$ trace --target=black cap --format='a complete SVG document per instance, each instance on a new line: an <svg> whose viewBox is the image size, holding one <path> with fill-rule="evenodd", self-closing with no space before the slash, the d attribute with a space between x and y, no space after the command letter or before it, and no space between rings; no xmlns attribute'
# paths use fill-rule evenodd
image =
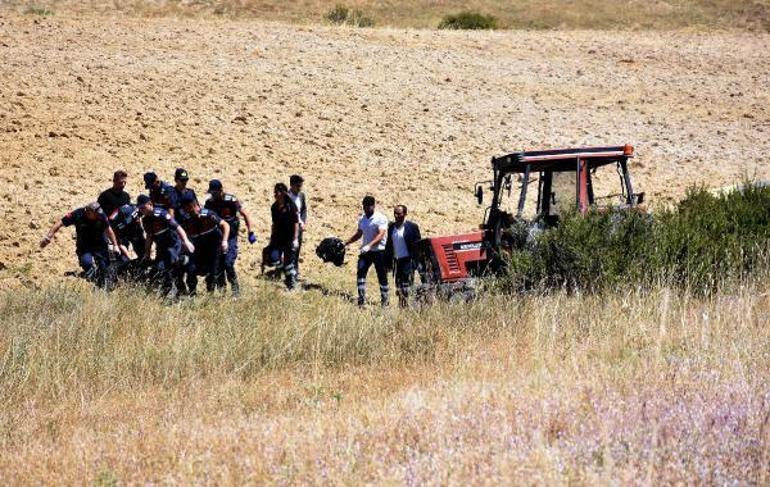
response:
<svg viewBox="0 0 770 487"><path fill-rule="evenodd" d="M208 192L217 191L222 191L223 186L222 185L221 181L217 179L212 179L209 183Z"/></svg>
<svg viewBox="0 0 770 487"><path fill-rule="evenodd" d="M158 177L156 173L152 171L151 171L144 173L143 178L145 183L145 187L146 189L150 189L155 182L157 181Z"/></svg>
<svg viewBox="0 0 770 487"><path fill-rule="evenodd" d="M183 205L187 205L189 204L197 201L197 199L193 193L191 192L186 192L182 195L181 200L181 204Z"/></svg>
<svg viewBox="0 0 770 487"><path fill-rule="evenodd" d="M137 207L141 208L151 201L151 199L148 195L140 194L137 198Z"/></svg>
<svg viewBox="0 0 770 487"><path fill-rule="evenodd" d="M300 175L295 174L290 176L290 185L301 184L304 182L304 178Z"/></svg>
<svg viewBox="0 0 770 487"><path fill-rule="evenodd" d="M189 179L188 173L185 169L181 168L177 168L175 172L174 179L177 180L183 180L185 181Z"/></svg>

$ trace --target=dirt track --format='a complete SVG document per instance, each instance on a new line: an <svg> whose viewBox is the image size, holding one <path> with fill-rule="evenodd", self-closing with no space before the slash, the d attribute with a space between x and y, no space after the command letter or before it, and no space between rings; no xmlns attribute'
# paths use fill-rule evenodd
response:
<svg viewBox="0 0 770 487"><path fill-rule="evenodd" d="M361 195L371 192L387 205L404 202L429 235L475 227L483 214L470 194L474 182L488 177L488 157L508 151L574 145L633 143L638 149L633 168L636 186L646 191L652 204L681 196L689 184L720 186L738 181L745 174L770 178L770 56L770 36L747 34L540 32L465 33L374 29L309 28L257 22L43 17L0 15L0 192L4 216L0 222L0 287L55 279L76 267L67 230L43 253L36 246L46 228L70 208L84 204L109 185L111 172L120 166L130 171L129 190L133 197L140 191L141 173L151 167L170 180L175 167L184 166L192 173L192 186L202 193L209 177L220 177L254 215L262 243L269 232L268 208L272 185L295 171L306 175L312 213L305 256L313 264L306 274L319 272L310 247L326 234L351 234ZM241 269L257 265L259 251L244 252Z"/></svg>

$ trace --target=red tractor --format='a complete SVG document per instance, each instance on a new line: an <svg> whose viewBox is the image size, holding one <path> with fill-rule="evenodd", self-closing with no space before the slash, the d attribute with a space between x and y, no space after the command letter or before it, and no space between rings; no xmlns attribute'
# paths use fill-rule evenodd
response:
<svg viewBox="0 0 770 487"><path fill-rule="evenodd" d="M575 208L584 215L591 208L631 208L643 203L644 193L634 193L627 162L633 155L633 146L620 146L580 148L520 152L492 158L493 180L476 184L475 194L479 204L483 204L485 184L491 183L492 200L479 231L456 235L427 238L419 242L418 260L425 287L450 293L458 288L465 288L476 277L498 273L505 268L504 251L521 244L512 235L511 228L524 224L530 236L546 228L558 225L560 214ZM510 198L514 175L518 176L519 194L515 201ZM601 204L601 200L609 200L610 204Z"/></svg>

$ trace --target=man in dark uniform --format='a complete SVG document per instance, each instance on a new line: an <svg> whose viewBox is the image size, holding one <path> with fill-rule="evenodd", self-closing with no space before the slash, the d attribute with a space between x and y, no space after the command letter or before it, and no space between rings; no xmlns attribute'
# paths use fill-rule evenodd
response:
<svg viewBox="0 0 770 487"><path fill-rule="evenodd" d="M186 187L189 180L188 172L182 168L177 168L175 172L174 179L175 183L174 188L176 208L175 209L175 214L183 206L182 199L187 195L191 195L196 202L198 197L193 189ZM181 219L179 215L176 216L181 224Z"/></svg>
<svg viewBox="0 0 770 487"><path fill-rule="evenodd" d="M145 258L149 260L152 247L154 243L156 248L155 269L158 277L161 281L161 289L165 295L171 292L174 280L180 269L180 254L183 245L191 254L195 250L194 246L189 240L184 230L170 214L164 208L154 208L151 198L145 195L140 195L137 200L137 205L142 215L142 224L147 236L147 242L145 252Z"/></svg>
<svg viewBox="0 0 770 487"><path fill-rule="evenodd" d="M84 207L76 209L68 213L61 219L54 224L40 242L40 247L43 248L49 244L62 226L76 226L76 253L85 278L96 283L100 286L104 285L104 279L109 263L108 241L112 243L116 249L120 248L119 244L106 216L97 202L93 202Z"/></svg>
<svg viewBox="0 0 770 487"><path fill-rule="evenodd" d="M143 178L145 183L145 188L149 190L149 196L155 208L163 208L173 217L175 217L175 211L178 206L176 199L176 192L174 187L165 182L160 180L155 172L150 171L144 174Z"/></svg>
<svg viewBox="0 0 770 487"><path fill-rule="evenodd" d="M118 242L127 249L130 245L137 257L141 258L145 255L146 241L141 223L141 217L138 208L132 204L126 204L116 209L109 217L109 221L112 228L116 235Z"/></svg>
<svg viewBox="0 0 770 487"><path fill-rule="evenodd" d="M122 247L121 252L121 259L116 268L117 276L126 277L133 279L140 276L145 256L146 244L146 240L141 222L141 216L137 207L132 204L126 204L116 209L109 217L109 222L115 233L118 241ZM129 246L132 248L137 258L132 260L127 256Z"/></svg>
<svg viewBox="0 0 770 487"><path fill-rule="evenodd" d="M219 274L218 269L221 254L227 253L228 247L229 225L211 210L201 208L198 202L193 194L187 193L182 198L182 208L184 216L180 223L195 246L194 252L189 255L189 261L185 266L187 292L191 295L195 295L197 284L197 275L205 275L207 291L213 291L216 287L216 280Z"/></svg>
<svg viewBox="0 0 770 487"><path fill-rule="evenodd" d="M127 182L127 173L123 170L117 170L113 176L113 183L112 187L102 192L99 196L97 200L105 214L109 217L117 208L130 203L130 195L124 190Z"/></svg>
<svg viewBox="0 0 770 487"><path fill-rule="evenodd" d="M416 250L417 242L422 239L418 225L406 219L407 209L405 205L397 205L394 209L394 217L395 221L389 224L387 232L387 239L385 253L386 265L394 270L397 293L401 307L407 307L409 291L413 285L414 281Z"/></svg>
<svg viewBox="0 0 770 487"><path fill-rule="evenodd" d="M256 238L252 230L252 224L249 216L243 208L235 195L224 192L221 181L215 179L210 181L208 190L210 197L205 204L205 208L213 211L229 224L230 228L228 243L228 250L222 257L218 286L225 287L225 276L230 285L234 295L239 295L239 285L235 268L235 263L238 253L238 244L239 216L243 216L247 228L249 244L256 243Z"/></svg>
<svg viewBox="0 0 770 487"><path fill-rule="evenodd" d="M299 217L297 209L288 193L286 185L282 183L277 183L274 188L274 195L275 201L271 207L272 227L270 242L270 247L282 254L283 266L286 286L289 290L294 289L296 281L295 254L299 247Z"/></svg>

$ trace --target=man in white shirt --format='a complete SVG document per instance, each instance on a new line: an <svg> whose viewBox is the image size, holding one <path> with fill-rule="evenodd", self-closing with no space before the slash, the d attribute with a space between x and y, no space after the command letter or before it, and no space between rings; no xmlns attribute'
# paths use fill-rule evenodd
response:
<svg viewBox="0 0 770 487"><path fill-rule="evenodd" d="M295 205L297 209L299 228L298 239L299 247L293 252L294 268L296 272L296 279L300 279L299 268L300 253L303 240L303 234L306 226L308 215L308 208L305 193L301 191L304 181L302 176L295 174L290 176L290 187L287 194Z"/></svg>
<svg viewBox="0 0 770 487"><path fill-rule="evenodd" d="M381 301L382 306L388 306L389 293L386 264L384 252L386 247L388 222L385 216L375 211L375 199L371 196L365 196L362 201L363 213L359 218L357 232L345 243L346 247L361 238L362 242L357 268L357 279L358 301L359 306L363 306L365 302L366 277L371 266L373 263L379 281Z"/></svg>
<svg viewBox="0 0 770 487"><path fill-rule="evenodd" d="M406 205L397 205L394 209L394 222L389 225L388 229L385 255L387 267L394 269L396 289L400 307L407 307L409 292L414 283L414 272L417 267L417 246L422 237L418 225L412 221L406 220L407 210Z"/></svg>

